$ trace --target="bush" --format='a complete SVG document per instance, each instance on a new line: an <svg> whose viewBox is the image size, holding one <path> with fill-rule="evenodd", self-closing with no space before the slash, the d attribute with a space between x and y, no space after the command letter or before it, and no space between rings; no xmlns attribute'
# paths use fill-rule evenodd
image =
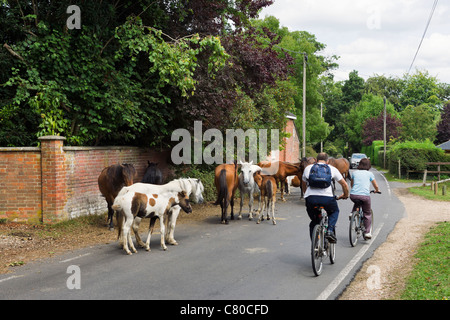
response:
<svg viewBox="0 0 450 320"><path fill-rule="evenodd" d="M428 140L422 142L410 141L394 144L387 153L389 170L393 174L398 174L398 159L401 163L402 174L407 172L406 170L422 171L426 169L426 162L433 162L448 161L448 157L446 157L443 150L438 148L430 141ZM441 166L441 170L444 170Z"/></svg>

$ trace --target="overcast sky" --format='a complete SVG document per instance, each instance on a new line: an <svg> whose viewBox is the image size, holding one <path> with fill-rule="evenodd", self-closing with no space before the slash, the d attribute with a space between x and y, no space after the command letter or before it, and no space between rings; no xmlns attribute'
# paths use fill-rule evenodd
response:
<svg viewBox="0 0 450 320"><path fill-rule="evenodd" d="M430 15L434 0L297 0L276 0L273 5L263 10L260 15L261 20L269 14L279 19L281 26L288 27L290 31L304 30L314 34L319 42L323 43L328 47L321 53L328 56L335 55L341 56L338 61L339 69L334 72L336 80L346 80L350 71L357 70L362 77L366 79L375 74L401 77L408 71L418 47ZM431 75L436 77L442 82L450 83L450 0L440 0L437 4L425 37L410 73L414 73L416 68L428 70Z"/></svg>

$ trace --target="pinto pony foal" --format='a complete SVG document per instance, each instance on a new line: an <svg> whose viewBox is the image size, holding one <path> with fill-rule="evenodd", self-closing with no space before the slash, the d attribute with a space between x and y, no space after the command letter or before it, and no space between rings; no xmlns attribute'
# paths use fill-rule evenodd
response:
<svg viewBox="0 0 450 320"><path fill-rule="evenodd" d="M122 232L123 248L129 256L132 254L128 246L128 242L132 251L136 253L137 251L134 246L131 237L131 226L136 236L136 242L150 252L150 240L156 218L160 218L161 246L164 250L168 250L165 244L165 231L164 216L167 216L170 209L178 204L186 213L192 212L192 208L189 202L189 198L185 191L177 192L169 192L158 194L148 194L130 191L116 198L112 207L117 212L118 218L118 239ZM147 239L145 245L142 241L139 235L139 225L142 219L147 217L151 218Z"/></svg>

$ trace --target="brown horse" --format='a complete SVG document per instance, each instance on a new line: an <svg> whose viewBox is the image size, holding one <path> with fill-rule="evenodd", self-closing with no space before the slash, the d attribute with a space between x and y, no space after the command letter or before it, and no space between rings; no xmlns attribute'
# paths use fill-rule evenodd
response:
<svg viewBox="0 0 450 320"><path fill-rule="evenodd" d="M104 168L98 178L98 183L99 189L101 193L105 198L107 202L108 212L108 223L110 230L113 230L114 228L113 220L114 210L111 208L117 195L122 188L123 187L132 185L136 172L135 167L131 164L117 164Z"/></svg>
<svg viewBox="0 0 450 320"><path fill-rule="evenodd" d="M301 193L301 199L306 191L307 187L307 185L305 181L303 181L302 176L304 171L306 167L315 163L316 163L316 158L312 157L303 157L300 162L300 172L297 176L296 182L299 183L300 183Z"/></svg>
<svg viewBox="0 0 450 320"><path fill-rule="evenodd" d="M350 179L350 175L349 171L350 167L350 164L348 160L344 158L339 158L337 159L333 158L329 158L328 164L337 168L342 175L344 179ZM334 188L335 190L335 186L333 182Z"/></svg>
<svg viewBox="0 0 450 320"><path fill-rule="evenodd" d="M260 190L261 194L261 198L262 200L259 205L258 212L260 215L257 224L264 220L264 210L267 206L267 220L270 220L269 213L269 207L271 204L272 220L273 224L276 225L275 214L274 216L275 211L275 207L277 187L276 179L270 175L261 175L259 170L254 175L254 179ZM266 197L267 199L267 205L266 202Z"/></svg>
<svg viewBox="0 0 450 320"><path fill-rule="evenodd" d="M227 215L227 211L228 205L231 205L231 220L234 220L234 197L236 190L238 186L237 161L234 161L234 164L221 164L215 168L215 184L218 195L217 194L217 199L214 205L220 204L221 208L221 224L228 224Z"/></svg>
<svg viewBox="0 0 450 320"><path fill-rule="evenodd" d="M287 162L280 161L272 162L268 162L264 161L257 164L262 168L261 175L272 175L275 179L277 183L280 183L281 199L282 201L286 201L284 198L284 187L286 182L286 178L291 175L296 175L300 173L300 167L294 164Z"/></svg>

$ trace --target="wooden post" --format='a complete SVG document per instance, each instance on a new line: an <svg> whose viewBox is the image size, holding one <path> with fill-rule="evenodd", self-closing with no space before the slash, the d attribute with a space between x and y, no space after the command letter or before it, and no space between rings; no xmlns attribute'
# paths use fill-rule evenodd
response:
<svg viewBox="0 0 450 320"><path fill-rule="evenodd" d="M398 171L399 179L401 179L401 161L399 158L398 163Z"/></svg>
<svg viewBox="0 0 450 320"><path fill-rule="evenodd" d="M442 190L442 195L445 196L446 194L446 185L443 185Z"/></svg>
<svg viewBox="0 0 450 320"><path fill-rule="evenodd" d="M427 169L425 169L423 179L423 186L427 185L426 184L427 173Z"/></svg>
<svg viewBox="0 0 450 320"><path fill-rule="evenodd" d="M434 194L437 195L438 191L438 184L436 181L435 184Z"/></svg>

